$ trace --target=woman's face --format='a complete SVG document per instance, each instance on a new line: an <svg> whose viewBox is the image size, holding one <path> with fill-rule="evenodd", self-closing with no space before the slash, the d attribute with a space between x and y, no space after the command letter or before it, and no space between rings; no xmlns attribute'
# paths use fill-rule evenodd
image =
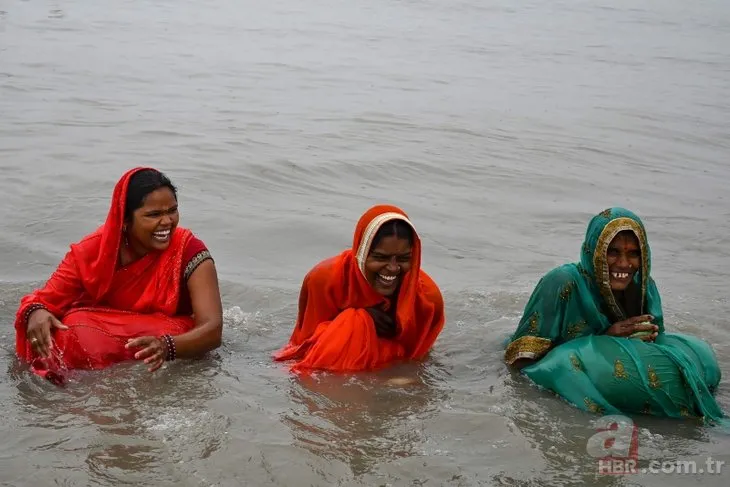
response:
<svg viewBox="0 0 730 487"><path fill-rule="evenodd" d="M365 262L366 278L373 288L382 295L389 296L395 292L401 282L403 277L411 268L412 245L407 238L400 238L396 236L386 236L372 249Z"/></svg>
<svg viewBox="0 0 730 487"><path fill-rule="evenodd" d="M173 233L179 222L178 203L172 190L164 186L148 194L145 198L142 206L134 211L131 224L127 228L127 235L129 244L134 250L147 252L154 250L161 251L167 249L170 243Z"/></svg>
<svg viewBox="0 0 730 487"><path fill-rule="evenodd" d="M625 231L619 233L609 245L607 252L607 262L609 270L609 279L612 291L622 291L626 289L641 266L641 253L638 239L634 233L630 231Z"/></svg>

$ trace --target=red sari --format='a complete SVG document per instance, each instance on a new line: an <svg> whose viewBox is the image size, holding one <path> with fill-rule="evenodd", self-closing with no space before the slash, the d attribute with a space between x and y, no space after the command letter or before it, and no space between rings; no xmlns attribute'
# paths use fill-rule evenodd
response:
<svg viewBox="0 0 730 487"><path fill-rule="evenodd" d="M99 369L114 363L132 359L137 350L128 350L124 348L128 339L141 336L184 333L194 326L190 301L184 280L199 263L211 257L203 243L194 237L191 231L180 227L175 228L169 247L161 252L152 252L124 267L118 265L127 188L131 176L143 168L136 168L126 173L115 186L110 210L104 225L80 241L70 246L70 250L43 288L38 289L22 298L15 320L16 338L16 352L19 358L30 363L33 371L54 381L63 379L63 369ZM52 329L53 349L51 358L43 359L34 352L26 336L27 312L42 306L68 326L68 330Z"/></svg>
<svg viewBox="0 0 730 487"><path fill-rule="evenodd" d="M421 242L414 230L411 270L405 274L398 293L396 315L398 334L393 340L377 337L372 318L365 308L383 305L385 310L390 306L390 299L376 292L365 278L364 264L376 233L383 224L394 219L400 219L410 223L406 214L397 207L381 205L372 208L362 216L356 227L352 248L345 251L318 264L305 276L299 298L299 311L295 327L288 344L274 355L276 361L293 360L292 370L321 369L333 371L361 371L381 368L398 360L415 360L423 358L427 354L443 328L445 319L443 298L435 282L421 269Z"/></svg>

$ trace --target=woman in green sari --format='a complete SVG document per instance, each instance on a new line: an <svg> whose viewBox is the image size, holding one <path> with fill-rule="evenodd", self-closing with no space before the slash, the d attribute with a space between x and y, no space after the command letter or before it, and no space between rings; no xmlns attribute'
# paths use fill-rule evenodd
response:
<svg viewBox="0 0 730 487"><path fill-rule="evenodd" d="M693 336L665 332L660 295L651 274L651 254L643 223L634 213L622 208L610 208L593 217L587 229L579 263L566 264L552 270L540 280L527 304L517 330L510 338L505 355L506 363L520 370L536 384L553 391L580 409L602 414L639 413L675 418L695 416L714 421L725 416L712 395L722 378L715 355L707 343Z"/></svg>

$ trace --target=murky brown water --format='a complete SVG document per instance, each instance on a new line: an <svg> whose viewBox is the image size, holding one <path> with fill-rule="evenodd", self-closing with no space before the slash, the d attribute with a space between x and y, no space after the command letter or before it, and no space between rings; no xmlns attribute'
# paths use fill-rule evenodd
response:
<svg viewBox="0 0 730 487"><path fill-rule="evenodd" d="M0 482L4 485L153 485L220 486L257 485L686 485L727 485L727 476L648 475L622 479L595 476L596 463L585 451L593 419L506 372L500 351L537 279L554 265L576 259L590 215L612 205L626 206L645 218L669 328L700 335L713 343L726 377L730 372L729 229L730 6L727 2L559 0L487 0L253 1L131 0L123 2L0 0L0 318L5 323L0 360ZM30 376L15 360L11 321L20 296L47 278L70 244L92 229L104 218L112 187L124 169L150 163L167 172L181 188L182 222L205 240L217 260L226 310L225 345L210 359L172 364L152 377L135 363L77 376L63 391ZM443 288L449 320L429 362L376 374L297 381L269 357L290 335L300 278L315 262L348 246L359 215L374 202L396 203L408 211L424 238L424 266ZM660 459L729 458L730 436L694 424L641 418L640 455ZM416 387L386 387L386 377L418 376ZM724 379L718 396L730 412L730 384Z"/></svg>

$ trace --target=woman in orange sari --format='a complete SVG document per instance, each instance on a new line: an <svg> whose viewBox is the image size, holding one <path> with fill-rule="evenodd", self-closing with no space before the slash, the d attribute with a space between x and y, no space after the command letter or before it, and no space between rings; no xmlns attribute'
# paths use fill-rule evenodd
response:
<svg viewBox="0 0 730 487"><path fill-rule="evenodd" d="M188 230L178 226L179 218L176 188L165 175L152 168L135 168L124 174L115 187L106 221L99 229L73 245L45 286L22 298L15 320L17 354L20 359L29 362L33 371L57 383L64 382L64 369L98 369L122 361L136 359L148 365L150 372L157 370L165 361L199 356L220 346L222 331L222 308L215 265L205 245Z"/></svg>
<svg viewBox="0 0 730 487"><path fill-rule="evenodd" d="M292 370L300 372L309 369L320 369L334 371L361 371L378 369L399 360L417 360L426 356L443 328L445 319L442 295L436 284L421 268L421 242L407 215L399 208L383 205L373 207L362 216L356 227L352 248L319 263L306 275L300 292L298 318L288 344L274 355L277 361L293 360Z"/></svg>

